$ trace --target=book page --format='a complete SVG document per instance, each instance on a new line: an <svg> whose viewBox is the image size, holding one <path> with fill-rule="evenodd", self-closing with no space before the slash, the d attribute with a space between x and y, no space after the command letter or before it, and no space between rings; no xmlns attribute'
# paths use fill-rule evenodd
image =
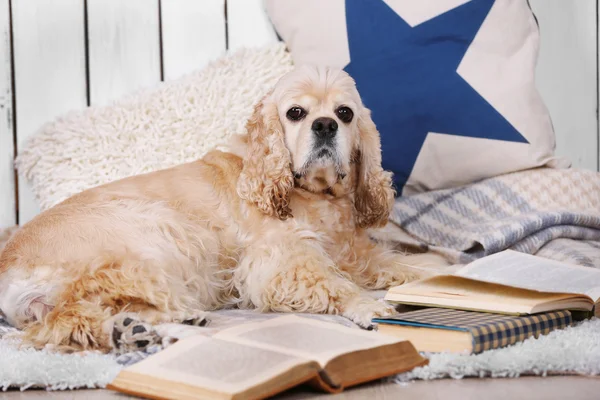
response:
<svg viewBox="0 0 600 400"><path fill-rule="evenodd" d="M441 275L391 288L386 296L386 300L424 306L446 307L479 311L487 311L514 314L528 314L537 305L541 302L554 301L560 301L569 296L568 294L550 294L518 288L503 286L452 275Z"/></svg>
<svg viewBox="0 0 600 400"><path fill-rule="evenodd" d="M473 262L456 272L456 275L482 281L539 291L554 293L570 293L588 295L595 303L600 297L600 270L592 268L567 264L514 251L508 250L486 257Z"/></svg>
<svg viewBox="0 0 600 400"><path fill-rule="evenodd" d="M126 370L131 372L195 386L199 386L225 393L235 393L252 387L262 382L267 381L280 374L296 366L304 364L310 361L293 355L279 353L271 350L253 347L198 335L179 341L168 348L139 363L130 366Z"/></svg>
<svg viewBox="0 0 600 400"><path fill-rule="evenodd" d="M291 315L277 318L267 321L230 328L218 333L214 337L267 350L271 350L292 356L318 361L324 367L328 361L339 355L357 350L367 349L404 341L403 339L379 335L373 332L341 326L337 324L323 322Z"/></svg>

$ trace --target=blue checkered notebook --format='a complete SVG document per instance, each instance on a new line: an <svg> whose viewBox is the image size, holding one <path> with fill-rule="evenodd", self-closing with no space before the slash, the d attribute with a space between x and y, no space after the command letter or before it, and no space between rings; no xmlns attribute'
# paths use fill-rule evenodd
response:
<svg viewBox="0 0 600 400"><path fill-rule="evenodd" d="M411 341L417 350L427 352L454 352L477 353L487 350L507 346L524 340L530 337L544 335L556 329L560 329L569 326L572 322L572 317L570 311L558 311L525 316L514 316L439 308L427 308L400 314L392 317L372 319L378 324L379 333L402 337Z"/></svg>

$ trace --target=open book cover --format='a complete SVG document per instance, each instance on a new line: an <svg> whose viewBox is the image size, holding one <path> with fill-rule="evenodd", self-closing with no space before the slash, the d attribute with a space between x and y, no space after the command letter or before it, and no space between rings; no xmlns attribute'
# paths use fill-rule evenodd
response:
<svg viewBox="0 0 600 400"><path fill-rule="evenodd" d="M439 307L518 315L522 315L561 310L573 310L592 311L600 299L600 269L572 265L509 250L482 258L465 266L452 275L440 275L392 288L387 292L385 299L393 303L397 303L433 307ZM596 315L600 310L596 307Z"/></svg>
<svg viewBox="0 0 600 400"><path fill-rule="evenodd" d="M411 341L418 351L430 352L478 353L488 350L507 346L524 340L530 337L538 337L549 333L554 330L564 328L572 324L571 312L567 311L559 311L526 316L513 316L438 308L426 308L400 314L396 316L373 319L378 325L379 332L383 334L402 337Z"/></svg>
<svg viewBox="0 0 600 400"><path fill-rule="evenodd" d="M338 392L347 387L410 370L428 363L406 339L393 337L291 315L255 323L249 323L223 330L210 337L195 335L181 340L162 351L138 363L124 369L107 388L139 396L158 399L186 399L205 398L228 399L256 399L269 397L295 386L306 383L327 392Z"/></svg>

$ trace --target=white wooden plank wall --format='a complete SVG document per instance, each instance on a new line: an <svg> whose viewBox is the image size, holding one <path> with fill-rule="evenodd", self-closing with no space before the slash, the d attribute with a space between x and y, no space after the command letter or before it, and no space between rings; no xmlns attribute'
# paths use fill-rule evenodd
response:
<svg viewBox="0 0 600 400"><path fill-rule="evenodd" d="M228 50L233 51L246 46L260 46L277 41L276 34L268 20L261 0L0 0L0 179L0 228L30 220L39 210L24 179L18 180L18 218L15 201L15 186L12 159L14 154L13 137L17 139L17 149L46 122L67 111L110 102L124 94L140 88L152 86L162 79L173 79L202 67ZM557 133L557 153L573 160L574 165L599 170L598 105L598 85L597 0L531 0L531 5L540 22L542 41L537 80L540 91L550 110ZM12 3L12 65L11 60L11 23L8 10ZM10 78L14 68L14 83Z"/></svg>
<svg viewBox="0 0 600 400"><path fill-rule="evenodd" d="M13 225L16 223L15 183L13 166L14 150L12 92L11 37L9 13L9 0L0 0L0 228Z"/></svg>
<svg viewBox="0 0 600 400"><path fill-rule="evenodd" d="M226 35L225 0L165 0L161 4L164 79L170 80L202 67L225 53L226 49Z"/></svg>
<svg viewBox="0 0 600 400"><path fill-rule="evenodd" d="M86 94L86 67L84 25L84 3L79 0L12 0L12 14L14 53L17 149L46 122L70 110L82 109L87 105ZM19 223L24 223L31 219L39 210L31 190L24 179L20 179L18 191L19 211Z"/></svg>
<svg viewBox="0 0 600 400"><path fill-rule="evenodd" d="M89 96L91 105L103 105L123 95L145 87L149 87L161 81L161 65L159 19L159 0L87 0L89 72Z"/></svg>
<svg viewBox="0 0 600 400"><path fill-rule="evenodd" d="M263 0L227 0L228 49L235 51L240 48L253 45L265 45L277 41L277 36L265 12Z"/></svg>
<svg viewBox="0 0 600 400"><path fill-rule="evenodd" d="M578 0L574 1L556 0L531 0L530 4L540 24L541 45L536 76L538 88L549 110L556 133L556 153L571 160L574 166L598 170L599 164L597 102L598 91L597 78L597 0Z"/></svg>

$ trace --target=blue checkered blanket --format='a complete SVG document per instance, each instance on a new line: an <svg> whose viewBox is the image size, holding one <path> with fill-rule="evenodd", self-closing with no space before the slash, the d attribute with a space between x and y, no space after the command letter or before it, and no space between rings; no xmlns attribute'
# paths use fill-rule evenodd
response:
<svg viewBox="0 0 600 400"><path fill-rule="evenodd" d="M492 178L459 188L436 191L399 198L396 203L390 220L404 231L405 237L400 236L398 242L408 245L417 245L442 253L458 264L467 263L475 259L507 249L514 250L586 266L600 267L600 173L581 169L557 169L541 168Z"/></svg>

